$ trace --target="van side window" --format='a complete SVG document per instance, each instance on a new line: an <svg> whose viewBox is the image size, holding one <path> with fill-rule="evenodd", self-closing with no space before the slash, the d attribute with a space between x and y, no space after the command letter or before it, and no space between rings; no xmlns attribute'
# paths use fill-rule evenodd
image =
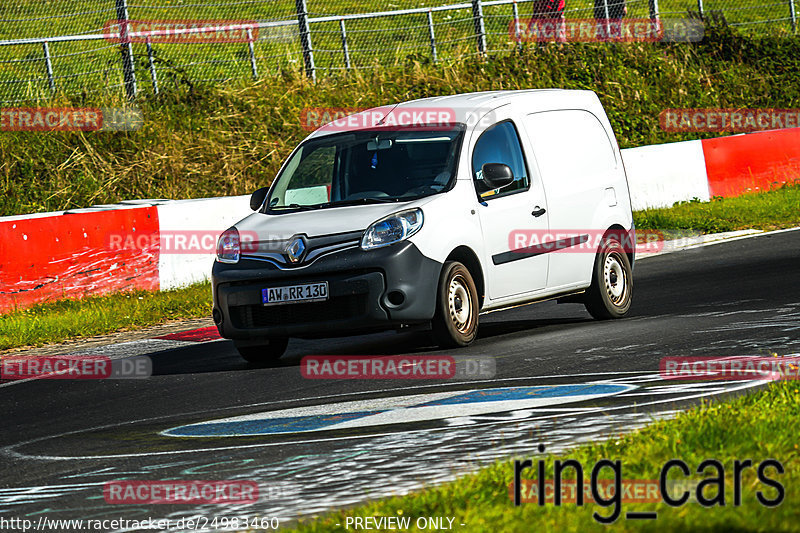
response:
<svg viewBox="0 0 800 533"><path fill-rule="evenodd" d="M516 129L511 121L504 121L490 127L481 135L474 148L472 159L473 180L478 194L480 198L486 200L496 197L503 196L528 189L530 184L528 175L519 137ZM486 163L502 163L507 165L512 169L515 179L512 184L501 189L490 189L484 184L482 174L482 166Z"/></svg>
<svg viewBox="0 0 800 533"><path fill-rule="evenodd" d="M296 172L299 176L292 182L292 188L319 186L323 185L330 186L332 182L336 153L336 146L324 146L318 148L304 158L299 164Z"/></svg>
<svg viewBox="0 0 800 533"><path fill-rule="evenodd" d="M296 178L286 183L288 187L283 194L279 194L274 197L275 205L281 206L295 204L323 203L329 201L329 191L331 187L336 160L336 146L323 146L315 149L309 154L304 154L303 159L299 161L294 172Z"/></svg>

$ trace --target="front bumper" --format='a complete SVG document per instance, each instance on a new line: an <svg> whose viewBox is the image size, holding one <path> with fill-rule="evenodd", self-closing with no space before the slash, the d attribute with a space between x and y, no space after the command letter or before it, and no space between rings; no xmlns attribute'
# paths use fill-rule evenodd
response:
<svg viewBox="0 0 800 533"><path fill-rule="evenodd" d="M403 324L423 323L431 320L435 310L437 288L442 265L422 254L413 243L407 241L379 249L367 251L354 247L323 255L307 266L281 268L268 261L244 258L235 264L214 263L212 274L215 322L222 337L238 340L255 340L281 336L300 337L322 337L396 328ZM263 288L328 281L329 297L328 301L263 306L261 292Z"/></svg>

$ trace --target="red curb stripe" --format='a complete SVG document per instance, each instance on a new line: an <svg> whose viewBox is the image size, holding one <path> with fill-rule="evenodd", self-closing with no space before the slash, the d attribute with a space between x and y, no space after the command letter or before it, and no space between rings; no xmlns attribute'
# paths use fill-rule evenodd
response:
<svg viewBox="0 0 800 533"><path fill-rule="evenodd" d="M185 341L202 342L221 339L216 326L211 326L182 332L175 333L157 337L157 339L168 340Z"/></svg>

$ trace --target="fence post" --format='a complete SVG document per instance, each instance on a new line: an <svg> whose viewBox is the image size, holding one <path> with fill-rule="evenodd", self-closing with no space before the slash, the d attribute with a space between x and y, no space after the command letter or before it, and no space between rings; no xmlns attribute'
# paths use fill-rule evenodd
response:
<svg viewBox="0 0 800 533"><path fill-rule="evenodd" d="M437 63L437 51L434 26L433 21L432 12L430 9L427 13L427 19L429 34L432 57L433 61Z"/></svg>
<svg viewBox="0 0 800 533"><path fill-rule="evenodd" d="M250 58L252 76L254 80L258 80L258 73L256 59L254 51L254 41L252 32L252 28L247 27L247 31L248 43Z"/></svg>
<svg viewBox="0 0 800 533"><path fill-rule="evenodd" d="M117 23L120 31L120 42L123 64L123 70L126 93L129 98L134 98L137 92L132 45L128 33L128 23L129 19L128 15L127 0L116 0Z"/></svg>
<svg viewBox="0 0 800 533"><path fill-rule="evenodd" d="M486 37L483 14L482 5L481 0L472 0L472 6L473 18L479 53L484 54L486 51Z"/></svg>
<svg viewBox="0 0 800 533"><path fill-rule="evenodd" d="M49 46L47 41L43 41L43 47L44 55L47 77L48 77L49 87L51 91L55 91L55 85L52 66L51 59L49 51Z"/></svg>
<svg viewBox="0 0 800 533"><path fill-rule="evenodd" d="M515 27L515 41L516 39L518 49L522 49L521 29L520 24L518 5L516 0L514 0L512 4L512 16L514 21Z"/></svg>
<svg viewBox="0 0 800 533"><path fill-rule="evenodd" d="M795 4L794 0L789 0L790 14L791 19L792 31L796 33L797 31L797 16L796 11Z"/></svg>
<svg viewBox="0 0 800 533"><path fill-rule="evenodd" d="M608 6L608 0L603 0L603 6L604 8L605 20L606 38L610 38L610 14Z"/></svg>
<svg viewBox="0 0 800 533"><path fill-rule="evenodd" d="M346 69L351 69L351 62L349 53L349 49L347 41L347 37L344 18L340 19L340 27L341 35L345 64Z"/></svg>
<svg viewBox="0 0 800 533"><path fill-rule="evenodd" d="M697 0L698 10L699 13L701 18L704 19L704 9L703 0Z"/></svg>
<svg viewBox="0 0 800 533"><path fill-rule="evenodd" d="M650 19L654 21L659 21L659 9L658 0L649 0L649 9Z"/></svg>
<svg viewBox="0 0 800 533"><path fill-rule="evenodd" d="M154 64L154 56L150 38L149 35L146 39L146 46L148 58L148 62L151 79L153 90L155 95L159 95L159 90L158 86L156 70Z"/></svg>
<svg viewBox="0 0 800 533"><path fill-rule="evenodd" d="M314 58L307 12L306 0L295 0L299 27L299 32L303 53L306 75L314 81L316 80Z"/></svg>

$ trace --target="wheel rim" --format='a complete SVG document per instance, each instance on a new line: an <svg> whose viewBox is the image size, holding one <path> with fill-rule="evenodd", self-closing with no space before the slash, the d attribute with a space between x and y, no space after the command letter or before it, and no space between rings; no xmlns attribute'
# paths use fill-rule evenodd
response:
<svg viewBox="0 0 800 533"><path fill-rule="evenodd" d="M472 314L472 304L469 290L466 281L462 275L458 274L451 279L448 290L448 307L450 318L452 323L459 332L464 333L470 329Z"/></svg>
<svg viewBox="0 0 800 533"><path fill-rule="evenodd" d="M627 271L623 266L622 259L618 252L611 252L606 258L604 264L604 279L605 289L611 303L618 307L624 305L628 297L629 289L629 281Z"/></svg>

